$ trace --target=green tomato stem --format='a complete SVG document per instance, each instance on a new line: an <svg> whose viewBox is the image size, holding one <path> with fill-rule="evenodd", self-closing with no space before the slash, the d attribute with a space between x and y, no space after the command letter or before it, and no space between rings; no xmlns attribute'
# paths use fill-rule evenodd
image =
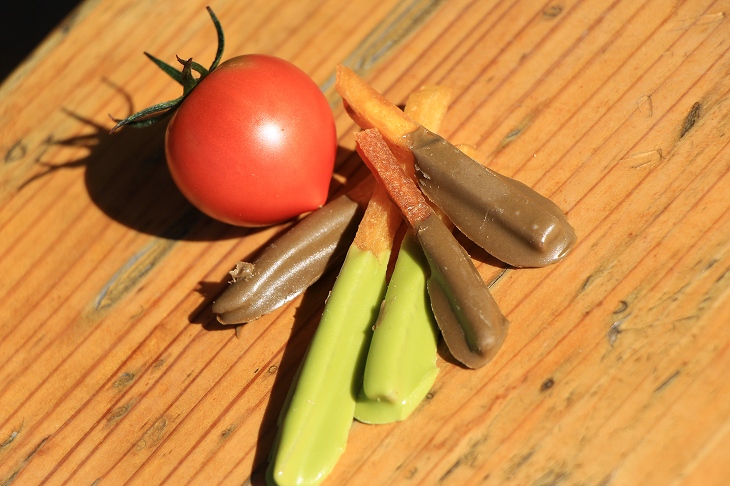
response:
<svg viewBox="0 0 730 486"><path fill-rule="evenodd" d="M215 27L217 36L217 48L215 57L209 69L205 69L202 65L190 59L182 60L178 55L177 59L184 67L179 70L145 51L145 55L156 65L174 80L183 86L183 93L181 97L146 108L123 119L118 119L110 115L111 119L117 123L111 130L111 133L126 125L137 128L142 128L158 122L175 112L192 90L211 72L217 68L222 58L225 42L223 30L218 18L210 7L206 7ZM197 79L192 75L193 70L201 75Z"/></svg>

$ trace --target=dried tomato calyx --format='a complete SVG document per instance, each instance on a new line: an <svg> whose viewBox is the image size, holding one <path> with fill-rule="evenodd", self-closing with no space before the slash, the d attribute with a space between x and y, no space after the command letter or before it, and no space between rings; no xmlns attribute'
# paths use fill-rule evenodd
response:
<svg viewBox="0 0 730 486"><path fill-rule="evenodd" d="M111 119L117 123L110 132L115 131L123 126L127 125L137 128L149 126L165 118L175 112L189 94L197 85L201 81L218 66L221 60L224 48L224 34L221 24L210 6L206 7L216 29L218 43L215 57L210 67L206 68L191 59L184 60L177 56L177 60L182 66L180 70L146 52L144 54L154 63L174 80L183 86L183 94L175 99L150 106L123 119L118 119L110 115ZM198 73L198 78L192 73Z"/></svg>

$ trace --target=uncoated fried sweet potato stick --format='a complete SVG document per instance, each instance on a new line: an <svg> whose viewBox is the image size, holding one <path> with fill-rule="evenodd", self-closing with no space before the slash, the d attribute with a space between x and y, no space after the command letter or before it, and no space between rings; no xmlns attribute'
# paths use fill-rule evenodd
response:
<svg viewBox="0 0 730 486"><path fill-rule="evenodd" d="M474 266L473 262L443 223L434 213L414 183L397 164L385 141L376 129L368 129L356 135L358 151L376 176L386 188L391 198L399 207L413 229L431 268L431 275L428 281L428 289L433 311L446 343L454 357L467 366L473 368L481 367L492 359L506 336L507 321L497 306L486 285Z"/></svg>
<svg viewBox="0 0 730 486"><path fill-rule="evenodd" d="M451 88L441 85L427 85L411 93L408 97L404 111L405 115L425 128L435 133L438 133L451 101L454 92Z"/></svg>
<svg viewBox="0 0 730 486"><path fill-rule="evenodd" d="M367 84L360 77L347 67L338 64L336 72L336 89L343 99L345 108L350 116L361 128L366 129L376 127L391 146L392 150L399 160L413 164L413 156L405 141L404 137L421 126L396 106Z"/></svg>
<svg viewBox="0 0 730 486"><path fill-rule="evenodd" d="M411 227L431 216L435 213L418 189L413 181L409 179L404 170L400 167L396 158L378 129L372 128L356 134L357 150L377 180L386 188L391 199L399 208Z"/></svg>

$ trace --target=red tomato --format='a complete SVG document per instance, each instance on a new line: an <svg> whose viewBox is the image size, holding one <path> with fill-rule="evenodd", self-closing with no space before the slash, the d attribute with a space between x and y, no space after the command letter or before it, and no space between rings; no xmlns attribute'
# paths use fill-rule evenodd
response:
<svg viewBox="0 0 730 486"><path fill-rule="evenodd" d="M274 224L318 208L326 201L336 153L336 136L334 120L329 105L317 85L301 70L287 61L266 55L246 55L233 58L221 64L196 86L175 113L168 126L165 145L168 164L173 178L184 195L203 212L220 221L241 226L257 226Z"/></svg>

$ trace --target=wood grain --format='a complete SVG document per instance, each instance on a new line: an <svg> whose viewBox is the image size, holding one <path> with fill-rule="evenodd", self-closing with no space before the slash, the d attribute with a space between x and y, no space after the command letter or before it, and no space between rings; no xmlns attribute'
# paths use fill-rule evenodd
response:
<svg viewBox="0 0 730 486"><path fill-rule="evenodd" d="M486 164L535 188L566 210L580 240L567 260L545 269L507 270L462 237L512 327L496 360L480 370L463 370L441 349L439 377L427 400L405 422L383 426L353 425L347 450L327 484L728 484L730 425L730 155L728 144L730 72L730 2L706 0L391 0L381 1L216 0L211 3L227 33L226 57L248 52L272 53L295 62L318 82L333 104L341 147L333 194L365 173L353 151L355 127L342 108L332 86L335 65L345 61L397 105L422 84L446 84L454 89L454 100L441 129L449 140L476 146ZM208 305L226 286L227 272L238 259L248 258L288 225L256 230L227 227L200 215L177 192L164 164L164 126L109 134L108 112L117 116L178 95L176 87L141 54L145 50L169 61L178 53L208 64L214 53L214 31L201 2L88 0L0 87L0 366L0 484L261 484L280 406L319 317L333 274L281 310L243 327L240 338L216 323Z"/></svg>

